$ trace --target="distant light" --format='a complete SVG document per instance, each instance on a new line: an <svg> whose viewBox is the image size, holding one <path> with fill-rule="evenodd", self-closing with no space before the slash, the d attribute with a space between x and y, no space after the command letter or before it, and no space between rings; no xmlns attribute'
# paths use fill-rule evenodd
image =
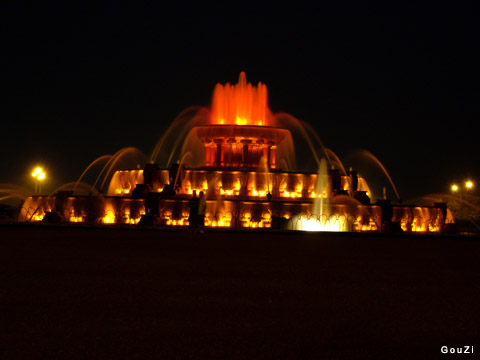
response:
<svg viewBox="0 0 480 360"><path fill-rule="evenodd" d="M458 186L455 184L451 186L451 190L455 192L458 191Z"/></svg>
<svg viewBox="0 0 480 360"><path fill-rule="evenodd" d="M473 188L473 182L471 181L467 181L465 185L467 189L469 189Z"/></svg>
<svg viewBox="0 0 480 360"><path fill-rule="evenodd" d="M36 179L41 181L45 179L46 178L46 174L41 167L36 167L32 173L32 177L36 178Z"/></svg>
<svg viewBox="0 0 480 360"><path fill-rule="evenodd" d="M43 169L41 167L37 167L37 169L36 167L32 173L33 178L34 177L38 177L39 174L43 172Z"/></svg>

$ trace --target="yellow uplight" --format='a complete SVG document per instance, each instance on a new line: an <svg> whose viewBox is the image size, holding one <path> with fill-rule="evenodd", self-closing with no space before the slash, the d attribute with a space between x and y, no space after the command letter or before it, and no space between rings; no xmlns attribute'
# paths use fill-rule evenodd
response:
<svg viewBox="0 0 480 360"><path fill-rule="evenodd" d="M473 182L471 181L467 181L465 184L466 188L471 189L473 186Z"/></svg>
<svg viewBox="0 0 480 360"><path fill-rule="evenodd" d="M455 184L451 186L451 190L455 192L458 191L458 186Z"/></svg>

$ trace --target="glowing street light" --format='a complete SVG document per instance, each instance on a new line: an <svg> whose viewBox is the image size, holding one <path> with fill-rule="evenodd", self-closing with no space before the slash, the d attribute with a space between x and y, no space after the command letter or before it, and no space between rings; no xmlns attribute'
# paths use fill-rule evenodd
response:
<svg viewBox="0 0 480 360"><path fill-rule="evenodd" d="M35 193L38 194L41 192L41 182L45 180L46 176L46 174L41 167L37 167L33 170L32 174L32 178L33 176L35 180Z"/></svg>
<svg viewBox="0 0 480 360"><path fill-rule="evenodd" d="M470 180L466 180L463 185L464 186L460 186L454 183L455 184L452 184L450 188L452 193L458 193L458 194L461 198L463 194L466 194L466 192L471 191L474 187L474 185L473 181Z"/></svg>

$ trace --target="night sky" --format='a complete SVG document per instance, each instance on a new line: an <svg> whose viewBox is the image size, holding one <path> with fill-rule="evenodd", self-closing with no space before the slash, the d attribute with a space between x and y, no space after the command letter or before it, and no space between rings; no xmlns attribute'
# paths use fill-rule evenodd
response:
<svg viewBox="0 0 480 360"><path fill-rule="evenodd" d="M319 134L325 145L339 155L347 167L353 165L373 183L387 185L387 181L376 168L356 156L356 149L366 149L380 159L392 177L402 198L408 199L430 193L448 192L449 185L453 180L480 179L478 109L480 53L478 23L473 7L457 2L407 6L403 1L387 5L330 5L280 6L275 2L269 7L238 5L223 8L177 3L176 8L153 1L121 8L115 3L90 7L82 2L59 5L43 3L33 6L17 1L13 5L0 5L2 91L0 114L2 121L0 183L15 183L33 187L30 172L34 165L42 163L48 173L47 189L53 189L65 182L74 181L91 161L104 154L112 154L125 146L134 146L149 154L164 131L181 111L192 105L208 106L216 83L236 83L240 71L245 71L249 82L266 84L269 92L269 106L273 112L286 112L311 124ZM388 197L394 197L391 189L387 188Z"/></svg>

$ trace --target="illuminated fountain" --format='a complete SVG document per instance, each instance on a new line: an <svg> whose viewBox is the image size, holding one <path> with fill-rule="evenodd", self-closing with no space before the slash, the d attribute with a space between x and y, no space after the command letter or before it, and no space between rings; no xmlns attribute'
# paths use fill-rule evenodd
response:
<svg viewBox="0 0 480 360"><path fill-rule="evenodd" d="M440 232L450 220L444 203L431 206L417 207L391 203L385 199L371 205L367 181L352 170L346 171L338 157L330 150L325 148L318 137L308 125L287 114L273 114L268 107L267 87L260 82L256 87L247 82L245 73L241 72L237 85L216 84L210 108L189 108L178 117L157 144L148 163L141 169L127 169L114 172L105 195L95 193L95 186L103 187L118 158L128 150L124 149L115 155L101 157L93 162L108 160L103 169L104 181L100 183L100 176L90 189L86 186L88 194L74 196L73 191L60 191L48 197L28 197L20 214L20 221L38 221L49 217L53 221L117 224L143 224L163 226L188 226L188 201L194 191L203 191L208 199L204 226L230 228L265 228L316 231L407 231ZM297 171L292 131L298 132L311 151L310 155L317 165L318 171ZM84 173L72 188L77 190Z"/></svg>

